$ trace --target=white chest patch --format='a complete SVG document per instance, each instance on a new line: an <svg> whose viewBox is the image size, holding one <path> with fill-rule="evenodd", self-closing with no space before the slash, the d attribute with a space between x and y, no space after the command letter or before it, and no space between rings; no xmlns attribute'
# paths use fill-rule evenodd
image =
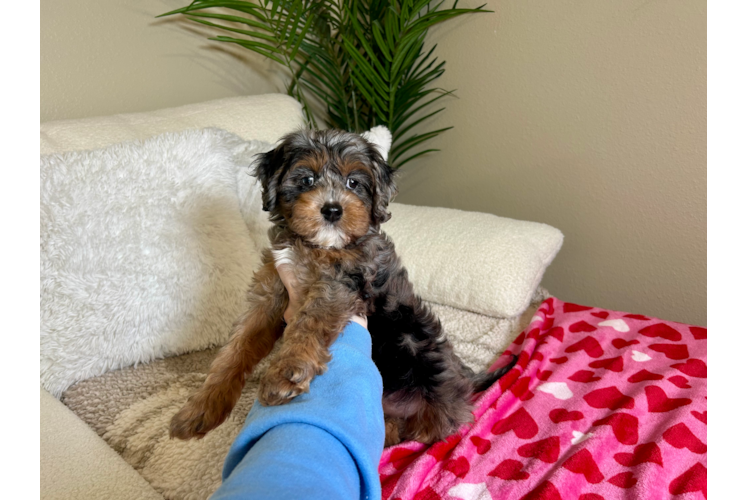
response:
<svg viewBox="0 0 748 500"><path fill-rule="evenodd" d="M295 265L295 255L293 249L287 247L280 249L273 249L271 250L274 260L276 268L284 264Z"/></svg>

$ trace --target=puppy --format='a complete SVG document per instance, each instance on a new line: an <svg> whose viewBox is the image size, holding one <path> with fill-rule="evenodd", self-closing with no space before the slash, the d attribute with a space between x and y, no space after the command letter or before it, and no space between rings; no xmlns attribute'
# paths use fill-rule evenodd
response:
<svg viewBox="0 0 748 500"><path fill-rule="evenodd" d="M218 353L201 388L171 420L170 435L181 439L200 438L226 420L240 396L246 376L283 336L278 356L261 381L258 399L263 405L281 405L307 390L313 377L323 373L330 358L328 349L352 315L366 315L373 344L372 357L383 378L383 406L386 419L386 446L408 439L431 444L455 432L461 424L472 421L471 396L485 389L510 369L512 364L491 373L476 374L459 360L442 330L440 322L416 294L390 240L379 227L391 217L386 208L396 192L393 173L376 147L357 134L334 130L297 132L286 136L277 148L260 156L254 173L261 183L263 207L274 225L269 233L272 248L263 252L262 266L255 275L249 293L249 310L237 324L228 344ZM276 270L276 262L293 264L304 304L284 328L283 317L289 298Z"/></svg>

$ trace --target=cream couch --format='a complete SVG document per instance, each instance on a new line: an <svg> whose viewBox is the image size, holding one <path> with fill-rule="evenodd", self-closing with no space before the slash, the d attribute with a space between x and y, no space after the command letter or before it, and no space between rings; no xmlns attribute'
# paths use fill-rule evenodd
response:
<svg viewBox="0 0 748 500"><path fill-rule="evenodd" d="M273 142L282 135L304 125L300 105L294 100L284 95L264 95L266 96L232 98L148 113L122 115L110 117L51 122L41 125L40 138L41 154L98 148L125 141L143 139L166 132L213 126L224 129L243 137ZM41 389L41 497L47 499L89 498L94 499L145 499L162 497L146 481L92 430L52 395Z"/></svg>
<svg viewBox="0 0 748 500"><path fill-rule="evenodd" d="M411 271L417 289L428 300L447 306L469 309L490 317L518 316L528 305L540 282L543 272L559 250L562 240L561 232L542 224L524 223L482 214L468 214L452 210L392 205L392 210L398 223L385 228L392 236ZM273 142L283 135L303 126L303 115L297 102L286 95L272 95L231 98L152 112L46 123L41 125L41 155L106 147L119 142L144 139L161 133L208 127L222 128L243 138ZM105 499L145 499L162 497L141 475L68 408L42 388L41 393L41 498L48 499L90 498ZM497 349L512 340L519 323L514 320L482 340ZM495 248L491 233L498 231L511 241L500 260L486 247ZM441 230L445 224L452 226L452 240L471 244L450 249L437 237L449 233ZM443 269L450 259L468 266L454 273L444 273ZM461 347L463 354L468 352L481 342L471 340ZM514 305L491 298L515 295ZM471 232L465 226L465 216L476 223ZM485 358L474 363L486 365ZM498 331L504 338L494 338Z"/></svg>

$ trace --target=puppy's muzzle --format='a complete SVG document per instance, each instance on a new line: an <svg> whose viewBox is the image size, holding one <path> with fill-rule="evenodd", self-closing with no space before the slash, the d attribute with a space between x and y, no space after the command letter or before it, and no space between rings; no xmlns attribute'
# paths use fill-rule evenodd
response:
<svg viewBox="0 0 748 500"><path fill-rule="evenodd" d="M338 203L327 203L321 208L321 212L325 220L334 223L339 220L342 216L343 210L342 206Z"/></svg>

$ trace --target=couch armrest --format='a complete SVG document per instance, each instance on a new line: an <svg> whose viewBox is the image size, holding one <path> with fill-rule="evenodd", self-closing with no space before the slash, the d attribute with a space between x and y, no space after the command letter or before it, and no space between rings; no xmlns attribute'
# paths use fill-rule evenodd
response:
<svg viewBox="0 0 748 500"><path fill-rule="evenodd" d="M90 428L66 407L45 390L41 388L40 483L40 497L44 500L90 499L113 500L135 500L164 499L147 482Z"/></svg>

